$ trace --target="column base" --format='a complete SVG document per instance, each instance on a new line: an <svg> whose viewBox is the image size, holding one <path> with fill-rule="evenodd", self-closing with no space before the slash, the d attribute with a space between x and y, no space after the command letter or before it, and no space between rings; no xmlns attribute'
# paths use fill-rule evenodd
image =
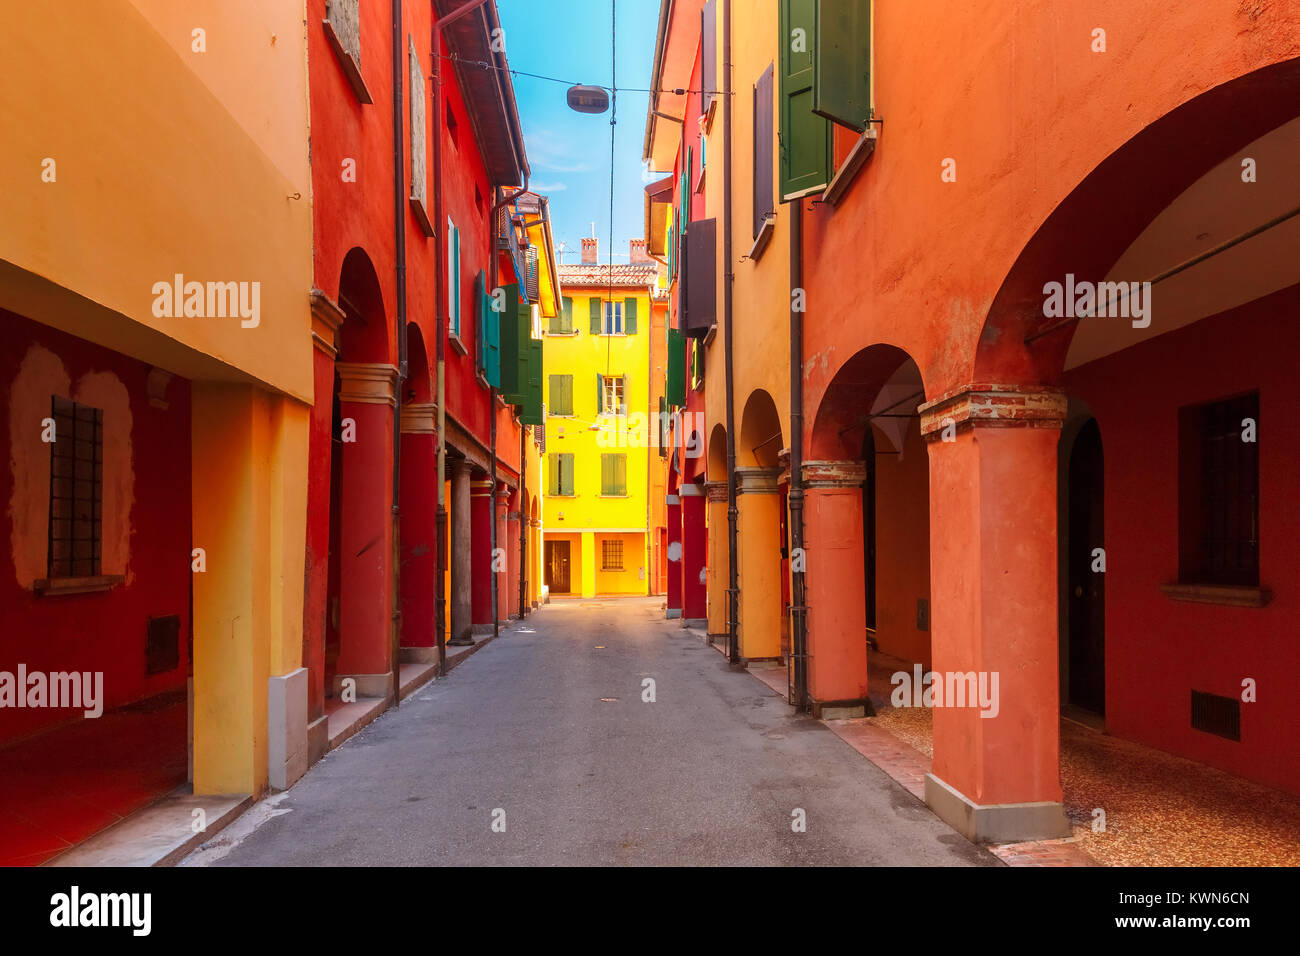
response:
<svg viewBox="0 0 1300 956"><path fill-rule="evenodd" d="M268 783L271 788L282 791L287 789L306 772L308 765L307 717L308 671L301 667L281 676L268 677Z"/></svg>
<svg viewBox="0 0 1300 956"><path fill-rule="evenodd" d="M848 719L875 716L875 709L867 698L850 700L810 701L813 719L829 720Z"/></svg>
<svg viewBox="0 0 1300 956"><path fill-rule="evenodd" d="M323 715L309 723L307 728L308 766L314 765L329 749L328 715Z"/></svg>
<svg viewBox="0 0 1300 956"><path fill-rule="evenodd" d="M681 626L685 628L707 628L707 618L683 618Z"/></svg>
<svg viewBox="0 0 1300 956"><path fill-rule="evenodd" d="M399 650L399 657L400 663L430 663L438 660L438 648L434 646L402 646Z"/></svg>
<svg viewBox="0 0 1300 956"><path fill-rule="evenodd" d="M927 774L925 780L925 802L938 817L972 841L986 843L1009 843L1070 837L1072 830L1062 802L1036 802L982 805L975 804L964 795L932 774Z"/></svg>
<svg viewBox="0 0 1300 956"><path fill-rule="evenodd" d="M470 634L460 638L452 638L446 641L447 646L455 646L459 647L466 646L473 646L477 643Z"/></svg>
<svg viewBox="0 0 1300 956"><path fill-rule="evenodd" d="M342 680L350 678L355 681L355 690L357 698L386 698L394 692L394 676L392 672L378 674L351 674L337 675L332 682L332 696L340 696L342 689Z"/></svg>
<svg viewBox="0 0 1300 956"><path fill-rule="evenodd" d="M667 608L666 615L667 619L679 619L682 615L682 608Z"/></svg>

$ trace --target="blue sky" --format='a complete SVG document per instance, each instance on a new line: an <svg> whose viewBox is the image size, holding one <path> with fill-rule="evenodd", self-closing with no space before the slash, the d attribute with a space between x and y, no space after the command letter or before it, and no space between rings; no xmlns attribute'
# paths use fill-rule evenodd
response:
<svg viewBox="0 0 1300 956"><path fill-rule="evenodd" d="M515 75L513 81L532 171L532 189L549 196L556 245L567 247L562 262L578 262L581 237L590 236L594 220L603 264L610 249L610 111L594 116L570 110L565 100L566 84ZM511 68L586 84L611 85L611 0L497 0ZM615 264L627 262L628 239L643 236L643 180L641 150L649 94L643 92L618 93L615 155L613 247ZM649 85L658 15L659 0L617 0L617 84L644 91Z"/></svg>

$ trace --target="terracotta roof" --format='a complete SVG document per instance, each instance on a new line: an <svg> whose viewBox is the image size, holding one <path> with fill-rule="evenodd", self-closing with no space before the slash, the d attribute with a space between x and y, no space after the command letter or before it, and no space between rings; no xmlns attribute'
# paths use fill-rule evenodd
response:
<svg viewBox="0 0 1300 956"><path fill-rule="evenodd" d="M578 287L646 287L655 281L657 270L657 264L652 262L648 264L602 264L598 265L564 264L558 266L561 288Z"/></svg>

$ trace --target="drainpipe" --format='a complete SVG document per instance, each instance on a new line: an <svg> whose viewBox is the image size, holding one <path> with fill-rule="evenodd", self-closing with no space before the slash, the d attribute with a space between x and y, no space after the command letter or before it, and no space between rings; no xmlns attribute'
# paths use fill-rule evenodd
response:
<svg viewBox="0 0 1300 956"><path fill-rule="evenodd" d="M527 548L528 530L528 517L525 513L526 502L526 447L528 439L528 426L520 426L520 483L519 490L520 538L519 575L520 613L519 617L521 621L526 617L528 609L527 592L527 578L528 554Z"/></svg>
<svg viewBox="0 0 1300 956"><path fill-rule="evenodd" d="M725 405L727 440L728 522L728 657L731 665L738 666L740 662L738 639L738 582L737 529L738 517L736 475L736 445L733 370L732 181L732 74L731 51L731 0L723 0L723 112L724 126L723 187L724 329Z"/></svg>
<svg viewBox="0 0 1300 956"><path fill-rule="evenodd" d="M794 290L802 287L802 201L797 199L790 204L790 276L791 298L790 325L790 418L791 426L790 465L791 470L788 497L791 554L804 552L804 533L802 465L803 399L802 377L803 331L802 312L794 307ZM792 572L791 601L791 630L794 671L795 706L798 711L806 710L808 683L806 582L803 569Z"/></svg>
<svg viewBox="0 0 1300 956"><path fill-rule="evenodd" d="M408 374L407 325L405 171L403 147L403 83L404 79L401 0L392 0L392 14L393 144L396 310L395 320L399 358L393 424L392 520L393 524L392 580L393 602L390 642L390 651L394 677L394 701L400 693L400 646L401 624L400 571L400 477L401 414L403 387Z"/></svg>

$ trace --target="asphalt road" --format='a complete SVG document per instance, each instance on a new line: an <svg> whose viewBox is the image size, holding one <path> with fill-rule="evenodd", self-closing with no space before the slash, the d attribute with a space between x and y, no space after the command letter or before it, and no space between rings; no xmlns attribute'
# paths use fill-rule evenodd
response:
<svg viewBox="0 0 1300 956"><path fill-rule="evenodd" d="M722 655L663 617L658 600L608 600L550 604L516 625L440 680L430 684L316 764L290 791L259 804L186 862L190 865L813 865L998 865L997 859L944 825L919 801L818 722L794 715L786 703L750 674L729 670ZM654 679L654 703L642 701L645 677ZM806 833L792 830L795 810L805 811Z"/></svg>

